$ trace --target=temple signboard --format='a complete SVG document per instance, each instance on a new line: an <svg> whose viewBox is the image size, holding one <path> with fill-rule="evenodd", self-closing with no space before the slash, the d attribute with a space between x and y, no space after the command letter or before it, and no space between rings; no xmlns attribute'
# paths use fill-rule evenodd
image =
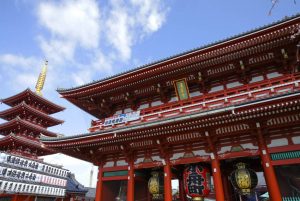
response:
<svg viewBox="0 0 300 201"><path fill-rule="evenodd" d="M174 83L176 94L178 98L178 100L184 100L189 98L189 90L187 84L186 79L182 79L174 81Z"/></svg>
<svg viewBox="0 0 300 201"><path fill-rule="evenodd" d="M134 121L140 119L140 111L134 111L136 112L131 112L123 114L115 115L111 117L107 118L105 118L104 123L103 125L105 126L109 126L117 124L125 123L130 121Z"/></svg>

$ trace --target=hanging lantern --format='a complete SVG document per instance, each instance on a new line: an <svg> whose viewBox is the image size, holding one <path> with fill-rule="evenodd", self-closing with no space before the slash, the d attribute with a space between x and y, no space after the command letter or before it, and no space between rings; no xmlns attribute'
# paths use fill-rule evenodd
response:
<svg viewBox="0 0 300 201"><path fill-rule="evenodd" d="M149 179L148 184L148 189L149 191L152 195L152 199L155 200L159 200L163 199L163 188L164 190L163 182L164 184L163 179L160 175L159 172L153 171L155 172L151 172L152 177Z"/></svg>
<svg viewBox="0 0 300 201"><path fill-rule="evenodd" d="M246 168L246 164L241 162L237 164L236 163L237 169L231 173L230 179L232 184L239 193L239 194L244 195L249 195L251 192L256 186L258 182L258 178L257 177L256 172L251 169Z"/></svg>
<svg viewBox="0 0 300 201"><path fill-rule="evenodd" d="M210 173L209 169L200 165L193 164L185 168L183 176L184 182L184 188L187 195L191 197L193 201L203 201L205 196L207 196L210 192Z"/></svg>

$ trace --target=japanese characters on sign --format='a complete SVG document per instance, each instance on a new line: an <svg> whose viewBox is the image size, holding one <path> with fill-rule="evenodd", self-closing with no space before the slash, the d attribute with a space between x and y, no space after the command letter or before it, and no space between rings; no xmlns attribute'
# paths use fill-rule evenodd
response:
<svg viewBox="0 0 300 201"><path fill-rule="evenodd" d="M117 124L119 124L131 121L138 120L140 117L140 111L134 111L136 112L132 112L123 114L115 115L111 117L107 118L105 118L103 125L105 126L109 126Z"/></svg>
<svg viewBox="0 0 300 201"><path fill-rule="evenodd" d="M187 79L182 79L174 81L174 85L176 93L178 100L184 100L189 98L189 91L188 86L186 80Z"/></svg>

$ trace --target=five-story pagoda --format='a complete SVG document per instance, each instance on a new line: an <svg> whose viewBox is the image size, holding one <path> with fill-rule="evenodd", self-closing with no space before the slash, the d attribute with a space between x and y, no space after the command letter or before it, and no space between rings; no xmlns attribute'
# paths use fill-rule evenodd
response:
<svg viewBox="0 0 300 201"><path fill-rule="evenodd" d="M65 108L55 104L42 97L41 91L43 87L46 75L47 67L47 60L37 82L35 93L31 89L27 89L11 97L2 100L0 102L12 107L0 112L0 117L8 122L0 124L0 134L4 136L0 140L0 189L3 193L0 198L4 196L10 200L25 199L33 199L38 195L54 199L57 197L63 197L65 193L67 171L58 166L45 163L37 157L57 153L46 147L40 140L40 136L52 137L56 137L57 134L46 129L51 126L55 126L64 122L49 115L65 110Z"/></svg>

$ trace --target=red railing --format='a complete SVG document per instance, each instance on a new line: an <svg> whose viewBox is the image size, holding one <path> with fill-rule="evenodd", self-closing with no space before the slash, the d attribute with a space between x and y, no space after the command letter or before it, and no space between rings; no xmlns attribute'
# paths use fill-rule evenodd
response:
<svg viewBox="0 0 300 201"><path fill-rule="evenodd" d="M258 99L271 96L290 92L300 90L300 73L294 74L286 75L245 85L215 92L210 93L203 95L191 98L187 100L183 101L178 101L165 104L144 109L142 109L140 114L141 118L138 120L112 126L108 126L104 127L102 124L103 120L93 121L93 125L89 130L92 132L100 130L104 130L113 128L118 127L122 127L126 125L130 125L137 124L141 122L146 122L169 117L174 116L200 111L210 110L215 108L227 106Z"/></svg>

